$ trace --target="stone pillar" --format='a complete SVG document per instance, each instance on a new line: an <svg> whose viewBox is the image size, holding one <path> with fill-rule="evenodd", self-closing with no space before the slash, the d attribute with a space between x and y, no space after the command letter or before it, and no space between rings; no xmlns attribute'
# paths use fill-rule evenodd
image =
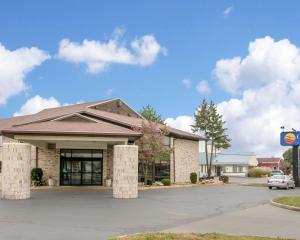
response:
<svg viewBox="0 0 300 240"><path fill-rule="evenodd" d="M4 143L2 149L2 199L26 199L30 198L30 167L31 151L31 147L29 144L21 143Z"/></svg>
<svg viewBox="0 0 300 240"><path fill-rule="evenodd" d="M115 145L113 155L113 198L138 198L138 146L134 145Z"/></svg>

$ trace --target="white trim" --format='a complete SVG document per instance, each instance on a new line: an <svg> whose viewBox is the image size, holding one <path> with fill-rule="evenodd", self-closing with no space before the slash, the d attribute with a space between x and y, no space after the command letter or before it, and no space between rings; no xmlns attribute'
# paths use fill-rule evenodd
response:
<svg viewBox="0 0 300 240"><path fill-rule="evenodd" d="M117 100L119 99L117 98L113 99L111 99L103 101L98 101L100 102L94 103L92 104L87 106L87 108L89 108L100 105L106 103Z"/></svg>
<svg viewBox="0 0 300 240"><path fill-rule="evenodd" d="M93 137L85 136L87 137L79 136L53 136L45 135L41 136L33 135L15 135L13 139L27 141L29 140L34 141L77 141L90 142L88 141L95 142L128 142L128 138L126 137Z"/></svg>
<svg viewBox="0 0 300 240"><path fill-rule="evenodd" d="M62 120L67 119L73 116L76 116L83 119L91 121L97 123L101 123L101 122L95 119L85 116L84 116L79 113L73 113L66 115L50 120L51 121L58 121Z"/></svg>

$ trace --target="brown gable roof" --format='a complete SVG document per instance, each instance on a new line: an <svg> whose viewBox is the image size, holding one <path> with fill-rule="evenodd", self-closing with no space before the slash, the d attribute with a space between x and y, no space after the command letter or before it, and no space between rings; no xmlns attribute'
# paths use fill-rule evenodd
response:
<svg viewBox="0 0 300 240"><path fill-rule="evenodd" d="M138 118L130 117L109 112L91 109L87 108L83 113L91 116L109 121L125 126L130 127L141 128L142 126L143 121L145 122L146 120ZM170 134L172 136L180 138L184 138L194 140L205 140L205 138L198 135L187 132L167 126L166 125L167 130Z"/></svg>
<svg viewBox="0 0 300 240"><path fill-rule="evenodd" d="M43 110L35 114L22 116L14 117L8 119L0 120L0 131L5 128L10 127L14 125L19 125L32 123L34 122L45 121L49 120L73 113L79 112L83 110L90 105L95 103L97 102L90 102L88 103L84 103L72 105L69 105L55 108L51 108Z"/></svg>
<svg viewBox="0 0 300 240"><path fill-rule="evenodd" d="M3 130L3 134L38 134L55 135L59 135L63 133L65 135L80 135L91 136L89 135L96 136L121 136L136 137L140 137L141 133L122 127L118 126L105 122L100 122L96 123L90 122L78 122L56 121L47 121L45 122L41 122L23 125L13 127Z"/></svg>
<svg viewBox="0 0 300 240"><path fill-rule="evenodd" d="M121 135L127 132L123 129L128 129L127 133L131 136L134 128L141 128L144 119L135 117L131 117L123 115L91 108L89 107L97 104L106 103L110 101L115 101L115 99L101 101L77 104L73 105L64 106L56 108L46 109L36 114L16 117L4 120L0 120L0 133L2 132L7 134L12 133L42 133L43 127L46 133L47 132L66 134L71 132L76 133L85 132L85 134L92 133L94 129L95 134L100 134L100 131L103 130L103 134L107 134L104 128L104 126L108 127L108 132L116 134L119 130ZM111 125L105 125L99 126L99 130L95 127L97 123L92 123L89 125L79 124L76 121L77 127L69 121L65 121L64 123L53 123L54 121L48 124L49 121L65 116L70 115L75 113L79 114L104 121L109 123ZM206 139L194 134L166 126L170 136L197 141ZM140 133L135 131L136 136L140 136ZM113 125L116 129L112 129Z"/></svg>

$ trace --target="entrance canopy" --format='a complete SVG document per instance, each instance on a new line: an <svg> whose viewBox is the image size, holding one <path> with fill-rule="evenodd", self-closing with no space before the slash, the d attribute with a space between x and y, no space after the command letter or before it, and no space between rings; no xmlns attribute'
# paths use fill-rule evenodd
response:
<svg viewBox="0 0 300 240"><path fill-rule="evenodd" d="M95 137L87 136L63 136L31 135L15 135L14 138L20 141L29 143L35 146L47 145L51 148L66 149L107 149L107 145L127 144L129 139L128 137L101 137L93 136Z"/></svg>

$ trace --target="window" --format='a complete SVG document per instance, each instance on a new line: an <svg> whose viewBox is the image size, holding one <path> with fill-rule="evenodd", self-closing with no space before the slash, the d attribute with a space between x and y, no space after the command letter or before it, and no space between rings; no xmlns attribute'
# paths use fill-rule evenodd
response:
<svg viewBox="0 0 300 240"><path fill-rule="evenodd" d="M238 172L241 173L243 172L243 166L238 166Z"/></svg>
<svg viewBox="0 0 300 240"><path fill-rule="evenodd" d="M159 181L165 178L171 179L170 178L170 161L166 160L157 161L156 163L149 163L146 169L144 164L146 164L147 163L141 160L139 162L138 172L139 178L138 176L139 182L144 182L144 175L145 177L144 170L148 170L147 171L147 179L151 179L153 181Z"/></svg>
<svg viewBox="0 0 300 240"><path fill-rule="evenodd" d="M233 173L237 173L237 166L235 165L233 165Z"/></svg>
<svg viewBox="0 0 300 240"><path fill-rule="evenodd" d="M161 180L165 178L170 178L170 161L164 160L162 161L161 161L157 163L155 163L155 181L157 181Z"/></svg>

